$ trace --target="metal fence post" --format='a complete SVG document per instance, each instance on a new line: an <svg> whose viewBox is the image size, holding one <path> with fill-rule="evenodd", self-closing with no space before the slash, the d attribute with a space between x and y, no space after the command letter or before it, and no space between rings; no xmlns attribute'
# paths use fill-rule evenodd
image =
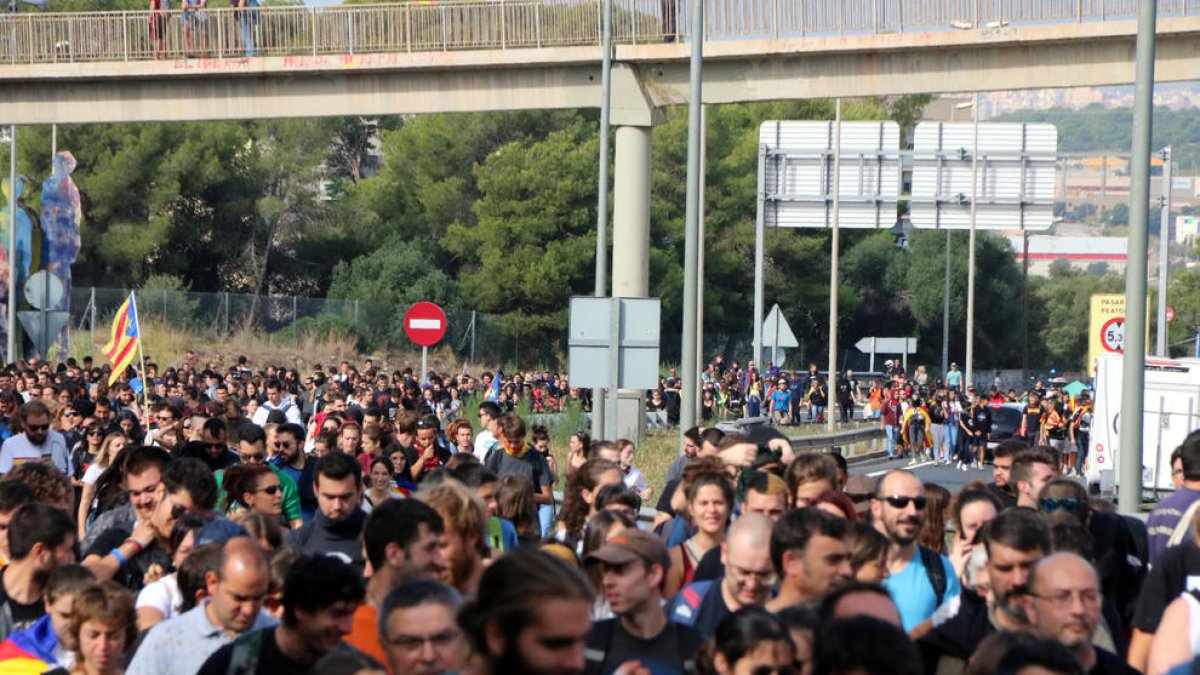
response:
<svg viewBox="0 0 1200 675"><path fill-rule="evenodd" d="M292 335L294 341L298 341L298 332L297 328L298 314L298 298L295 296L292 297Z"/></svg>
<svg viewBox="0 0 1200 675"><path fill-rule="evenodd" d="M472 309L472 315L470 327L470 354L469 363L474 364L475 350L476 324L476 311Z"/></svg>
<svg viewBox="0 0 1200 675"><path fill-rule="evenodd" d="M360 332L359 331L359 300L356 299L354 302L354 328L356 333Z"/></svg>
<svg viewBox="0 0 1200 675"><path fill-rule="evenodd" d="M93 348L95 348L96 307L96 290L94 286L90 290L90 329Z"/></svg>
<svg viewBox="0 0 1200 675"><path fill-rule="evenodd" d="M227 336L229 333L229 313L230 309L229 304L229 292L224 292L224 310L223 333Z"/></svg>
<svg viewBox="0 0 1200 675"><path fill-rule="evenodd" d="M309 10L310 19L312 27L311 33L312 49L312 53L315 57L318 52L318 25L317 27L318 19L317 8L312 6Z"/></svg>
<svg viewBox="0 0 1200 675"><path fill-rule="evenodd" d="M167 289L163 289L163 319L165 324L167 321L168 312L167 308L168 302L168 293Z"/></svg>

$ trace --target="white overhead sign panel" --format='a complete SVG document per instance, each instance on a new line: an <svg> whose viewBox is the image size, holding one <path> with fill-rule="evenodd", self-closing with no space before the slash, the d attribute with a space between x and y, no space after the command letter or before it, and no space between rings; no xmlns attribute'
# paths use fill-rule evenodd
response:
<svg viewBox="0 0 1200 675"><path fill-rule="evenodd" d="M760 183L762 190L758 200L765 225L769 227L831 227L834 184L834 150L838 144L835 121L767 121L760 126ZM895 224L901 178L898 125L891 121L861 122L841 122L839 202L840 227L861 228L888 228Z"/></svg>
<svg viewBox="0 0 1200 675"><path fill-rule="evenodd" d="M923 122L917 125L914 136L911 221L916 229L966 229L970 228L972 195L977 199L975 221L978 229L1007 230L1041 230L1052 226L1057 148L1057 129L1049 123L980 123L978 131L978 157L976 161L974 192L972 188L972 151L974 140L973 122Z"/></svg>

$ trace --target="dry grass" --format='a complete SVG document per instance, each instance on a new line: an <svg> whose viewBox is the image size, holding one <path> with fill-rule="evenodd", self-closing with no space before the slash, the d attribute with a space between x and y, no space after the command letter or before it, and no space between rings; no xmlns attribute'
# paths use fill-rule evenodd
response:
<svg viewBox="0 0 1200 675"><path fill-rule="evenodd" d="M211 362L226 366L234 364L239 356L246 356L253 368L269 364L295 368L304 374L318 364L326 366L346 360L359 365L367 357L373 357L377 365L387 370L411 367L416 371L420 366L420 351L395 349L382 353L364 353L357 350L353 340L336 335L320 335L310 332L302 332L294 339L288 330L273 334L260 331L239 331L229 335L204 334L170 325L159 320L143 317L141 329L146 357L164 367L183 363L188 350L195 351L201 364ZM91 354L98 363L105 363L101 351L108 338L107 331L97 329L94 344L91 331L71 329L71 355L78 358ZM430 367L442 372L462 372L463 365L448 347L431 350L429 357Z"/></svg>

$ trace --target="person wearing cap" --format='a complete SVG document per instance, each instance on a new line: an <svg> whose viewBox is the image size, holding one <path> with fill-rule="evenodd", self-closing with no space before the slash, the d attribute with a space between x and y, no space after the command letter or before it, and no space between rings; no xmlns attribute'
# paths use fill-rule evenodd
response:
<svg viewBox="0 0 1200 675"><path fill-rule="evenodd" d="M954 391L960 391L962 387L962 373L959 369L957 363L952 362L945 376L945 380L947 388Z"/></svg>
<svg viewBox="0 0 1200 675"><path fill-rule="evenodd" d="M690 672L693 660L702 642L700 634L692 628L669 620L663 608L662 589L670 563L667 548L659 537L633 528L611 536L603 546L587 556L586 563L600 565L602 570L602 591L616 618L594 623L588 638L585 652L587 663L585 673L608 675L634 661L652 672Z"/></svg>
<svg viewBox="0 0 1200 675"><path fill-rule="evenodd" d="M226 520L219 520L204 526L198 539L206 543L220 543L221 548L216 569L205 574L208 597L192 609L157 625L150 630L136 652L127 671L127 675L167 675L173 673L195 673L211 654L243 633L272 627L278 622L262 610L270 579L268 564L262 549L238 525Z"/></svg>

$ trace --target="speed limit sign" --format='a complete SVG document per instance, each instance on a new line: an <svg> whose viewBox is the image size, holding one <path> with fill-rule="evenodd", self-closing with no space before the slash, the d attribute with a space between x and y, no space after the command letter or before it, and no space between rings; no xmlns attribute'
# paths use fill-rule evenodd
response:
<svg viewBox="0 0 1200 675"><path fill-rule="evenodd" d="M1106 351L1119 353L1123 351L1125 332L1124 317L1113 317L1103 324L1100 330L1100 341L1102 346Z"/></svg>

